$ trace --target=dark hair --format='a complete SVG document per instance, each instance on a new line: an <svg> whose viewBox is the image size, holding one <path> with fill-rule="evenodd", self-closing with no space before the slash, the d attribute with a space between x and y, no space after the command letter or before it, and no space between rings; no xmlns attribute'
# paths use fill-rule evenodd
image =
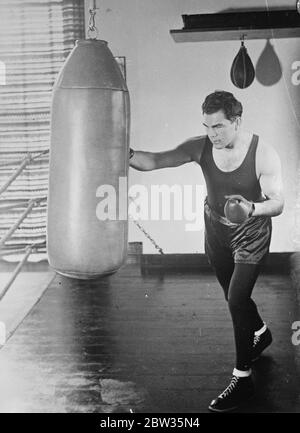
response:
<svg viewBox="0 0 300 433"><path fill-rule="evenodd" d="M241 117L243 110L242 104L236 99L232 93L220 90L216 90L216 91L208 95L205 99L204 103L202 104L202 108L203 114L212 114L222 109L225 115L228 120L233 120L237 117Z"/></svg>

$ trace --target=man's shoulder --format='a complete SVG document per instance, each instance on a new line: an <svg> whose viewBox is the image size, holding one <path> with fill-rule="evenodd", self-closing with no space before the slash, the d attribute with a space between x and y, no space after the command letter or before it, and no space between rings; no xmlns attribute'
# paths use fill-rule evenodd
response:
<svg viewBox="0 0 300 433"><path fill-rule="evenodd" d="M200 135L202 136L197 136L189 138L182 143L182 146L189 150L193 152L197 152L202 151L207 139L207 135Z"/></svg>
<svg viewBox="0 0 300 433"><path fill-rule="evenodd" d="M207 135L200 135L202 136L197 136L189 138L182 143L181 145L185 150L190 155L193 160L199 162L205 145L207 139Z"/></svg>
<svg viewBox="0 0 300 433"><path fill-rule="evenodd" d="M257 150L258 156L262 158L269 157L277 153L273 146L263 138L259 137L258 141Z"/></svg>
<svg viewBox="0 0 300 433"><path fill-rule="evenodd" d="M183 144L198 145L204 144L206 142L207 136L208 135L200 135L202 136L197 136L191 137L184 141Z"/></svg>
<svg viewBox="0 0 300 433"><path fill-rule="evenodd" d="M269 168L277 165L280 164L279 156L275 148L269 143L263 139L260 138L258 142L256 157L257 162L258 166L260 172L263 172Z"/></svg>

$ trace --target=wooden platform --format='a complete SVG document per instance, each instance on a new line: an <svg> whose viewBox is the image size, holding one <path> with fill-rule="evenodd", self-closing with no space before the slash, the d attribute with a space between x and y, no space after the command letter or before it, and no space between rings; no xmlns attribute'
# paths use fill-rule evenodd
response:
<svg viewBox="0 0 300 433"><path fill-rule="evenodd" d="M41 299L0 352L0 412L70 412L127 413L131 412L156 413L205 413L209 402L228 384L234 361L234 345L229 314L220 288L214 276L207 271L200 274L179 273L142 275L138 265L127 265L114 275L94 281L71 280L57 275ZM241 408L238 412L300 412L300 384L295 357L296 352L291 340L293 322L299 320L295 291L287 274L266 274L259 278L254 295L261 312L273 332L274 343L254 366L254 375L257 388L257 397L246 407Z"/></svg>

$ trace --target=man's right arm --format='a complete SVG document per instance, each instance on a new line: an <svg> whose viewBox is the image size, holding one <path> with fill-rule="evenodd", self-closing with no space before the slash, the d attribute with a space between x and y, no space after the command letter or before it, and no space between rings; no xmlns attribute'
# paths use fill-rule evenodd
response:
<svg viewBox="0 0 300 433"><path fill-rule="evenodd" d="M192 161L194 160L194 149L193 143L188 141L183 143L175 148L171 150L162 152L156 152L134 151L133 156L129 159L130 166L138 170L143 171L150 171L152 170L170 167L176 167Z"/></svg>

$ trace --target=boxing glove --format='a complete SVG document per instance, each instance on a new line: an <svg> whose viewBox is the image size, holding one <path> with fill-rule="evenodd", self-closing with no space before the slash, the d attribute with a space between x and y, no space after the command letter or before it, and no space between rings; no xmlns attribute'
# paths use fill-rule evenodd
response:
<svg viewBox="0 0 300 433"><path fill-rule="evenodd" d="M254 203L250 202L240 195L232 195L224 197L228 199L227 200L224 207L224 213L226 217L229 221L233 223L240 224L247 220L250 216L251 217L255 209Z"/></svg>

